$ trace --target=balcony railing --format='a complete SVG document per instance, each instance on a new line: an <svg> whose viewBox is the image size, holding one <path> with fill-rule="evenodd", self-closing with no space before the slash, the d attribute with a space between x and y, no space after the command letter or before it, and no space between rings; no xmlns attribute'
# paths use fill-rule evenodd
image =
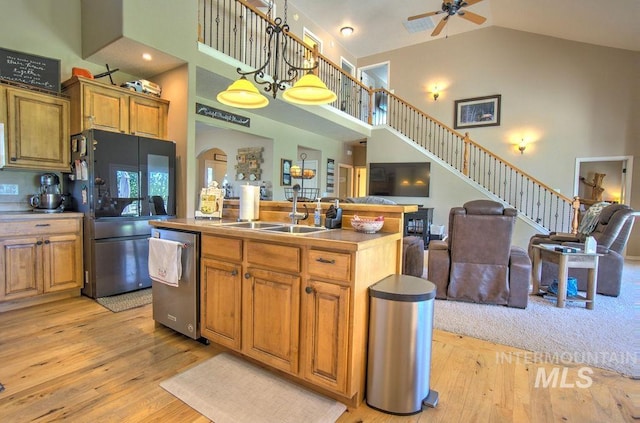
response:
<svg viewBox="0 0 640 423"><path fill-rule="evenodd" d="M266 31L269 24L268 16L242 1L232 0L200 0L199 15L199 41L245 64L244 70L260 68L267 60L268 50L266 46L268 36ZM337 100L331 105L365 122L369 122L369 102L370 90L352 76L294 35L289 33L287 37L286 50L281 53L295 67L309 67L311 63L319 63L315 71L328 88L337 94ZM278 63L270 63L278 68L267 69L267 75L287 75L288 66L283 60Z"/></svg>
<svg viewBox="0 0 640 423"><path fill-rule="evenodd" d="M578 201L562 195L471 140L468 135L457 132L384 89L370 89L292 34L287 34L286 49L283 53L295 67L308 67L312 61L318 63L317 74L329 88L337 94L337 100L331 105L360 120L373 125L387 125L406 136L445 162L465 177L477 183L515 208L535 222L551 231L564 232L576 232ZM237 0L199 0L199 41L245 64L244 70L260 68L266 61L268 52L266 45L269 20L265 14L244 2ZM267 74L287 75L286 63L273 63L280 68L267 70Z"/></svg>

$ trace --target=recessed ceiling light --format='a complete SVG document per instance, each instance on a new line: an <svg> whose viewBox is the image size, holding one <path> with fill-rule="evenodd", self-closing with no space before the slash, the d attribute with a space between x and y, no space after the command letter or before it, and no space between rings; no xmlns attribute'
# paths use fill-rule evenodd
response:
<svg viewBox="0 0 640 423"><path fill-rule="evenodd" d="M152 59L152 58L151 54L147 53L143 53L142 56L143 59L147 61L153 60Z"/></svg>
<svg viewBox="0 0 640 423"><path fill-rule="evenodd" d="M344 36L347 37L351 35L354 31L354 29L353 27L345 26L340 29L340 33Z"/></svg>

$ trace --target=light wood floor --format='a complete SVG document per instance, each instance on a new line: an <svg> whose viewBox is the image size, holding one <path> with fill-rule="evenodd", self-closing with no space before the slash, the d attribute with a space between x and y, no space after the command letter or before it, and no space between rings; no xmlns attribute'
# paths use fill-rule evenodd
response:
<svg viewBox="0 0 640 423"><path fill-rule="evenodd" d="M0 314L0 382L5 388L0 394L0 422L46 422L64 419L75 422L205 422L209 421L158 386L161 381L219 353L215 346L206 346L156 324L151 317L151 305L119 313L112 313L88 298L82 297ZM437 407L409 417L397 417L374 411L365 405L345 412L338 423L377 422L630 422L640 417L638 410L638 382L613 373L595 369L590 388L534 388L538 367L546 367L549 373L554 366L515 360L509 364L497 358L496 354L514 352L518 350L436 330L433 343L431 387L440 393L440 402ZM578 365L570 368L566 382L578 381Z"/></svg>

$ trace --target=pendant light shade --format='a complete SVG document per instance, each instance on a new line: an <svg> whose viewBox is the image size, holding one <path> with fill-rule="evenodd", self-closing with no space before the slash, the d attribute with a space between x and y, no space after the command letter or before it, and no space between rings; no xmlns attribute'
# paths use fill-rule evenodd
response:
<svg viewBox="0 0 640 423"><path fill-rule="evenodd" d="M290 88L285 91L282 95L285 100L292 103L307 105L319 105L331 103L337 99L337 95L333 91L329 90L319 77L309 71Z"/></svg>
<svg viewBox="0 0 640 423"><path fill-rule="evenodd" d="M217 95L217 101L223 104L234 107L252 109L266 107L269 103L268 99L258 91L258 90L251 82L247 80L245 76L242 77L230 85L225 91L221 92Z"/></svg>

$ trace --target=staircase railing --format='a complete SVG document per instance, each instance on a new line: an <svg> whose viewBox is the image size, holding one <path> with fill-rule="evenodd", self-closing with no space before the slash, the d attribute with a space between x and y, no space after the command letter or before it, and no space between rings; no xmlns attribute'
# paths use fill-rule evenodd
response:
<svg viewBox="0 0 640 423"><path fill-rule="evenodd" d="M515 208L530 219L551 231L576 233L579 201L564 196L486 149L469 138L468 133L462 134L452 129L384 89L370 89L318 52L316 47L311 48L293 34L288 34L288 40L285 54L293 65L299 67L308 66L312 60L319 64L315 72L339 98L331 105L360 120L373 125L387 125L406 136L453 168L463 176L477 183ZM254 69L261 67L266 62L268 52L266 45L269 18L259 10L239 0L200 0L198 33L198 40ZM278 63L278 75L287 75L286 63Z"/></svg>
<svg viewBox="0 0 640 423"><path fill-rule="evenodd" d="M411 139L419 145L458 171L461 175L477 183L515 208L530 219L552 231L563 232L575 232L577 227L577 213L578 201L564 196L505 160L492 153L469 138L469 133L463 134L452 129L384 89L374 89L373 96L383 108L374 105L373 120L374 125L386 124Z"/></svg>
<svg viewBox="0 0 640 423"><path fill-rule="evenodd" d="M268 37L266 30L270 20L264 13L250 5L238 0L200 0L198 28L198 40L203 43L245 64L247 68L259 69L266 61L268 52L266 45ZM318 62L318 66L315 72L326 85L330 89L338 95L332 106L364 122L370 122L369 99L371 90L318 52L316 48L307 45L293 34L288 33L286 48L282 53L293 66L300 67L309 67L310 63ZM277 75L287 75L288 67L283 61L277 64Z"/></svg>

